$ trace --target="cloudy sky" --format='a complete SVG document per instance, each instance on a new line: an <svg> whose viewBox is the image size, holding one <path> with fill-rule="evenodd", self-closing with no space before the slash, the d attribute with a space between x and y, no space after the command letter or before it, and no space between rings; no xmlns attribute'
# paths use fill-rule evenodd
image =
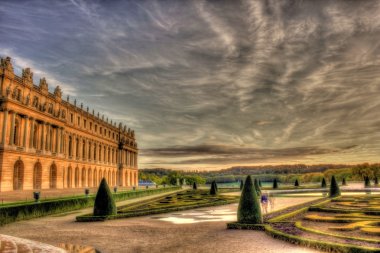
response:
<svg viewBox="0 0 380 253"><path fill-rule="evenodd" d="M380 1L341 1L291 0L213 1L144 0L134 1L62 1L0 1L0 56L11 56L20 74L20 68L30 66L34 72L36 84L41 76L46 76L51 90L60 83L65 93L117 121L123 122L136 131L140 150L140 168L157 167L180 168L224 168L236 165L291 163L336 163L379 162L380 146Z"/></svg>

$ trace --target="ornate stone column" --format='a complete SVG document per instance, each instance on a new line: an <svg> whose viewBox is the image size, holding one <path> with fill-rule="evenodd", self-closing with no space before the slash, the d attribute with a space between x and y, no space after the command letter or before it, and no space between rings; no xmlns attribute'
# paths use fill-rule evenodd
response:
<svg viewBox="0 0 380 253"><path fill-rule="evenodd" d="M6 139L7 126L8 118L8 110L6 109L4 109L3 127L2 132L1 142L4 146L5 145Z"/></svg>

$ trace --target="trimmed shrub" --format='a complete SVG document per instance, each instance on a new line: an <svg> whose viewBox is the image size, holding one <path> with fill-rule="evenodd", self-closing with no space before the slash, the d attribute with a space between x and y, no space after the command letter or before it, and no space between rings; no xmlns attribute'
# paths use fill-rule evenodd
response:
<svg viewBox="0 0 380 253"><path fill-rule="evenodd" d="M258 196L262 195L261 194L261 190L257 179L255 177L254 182L254 184L255 190Z"/></svg>
<svg viewBox="0 0 380 253"><path fill-rule="evenodd" d="M93 212L94 216L101 216L114 215L117 213L115 201L114 200L105 178L103 178L99 186L95 200L94 206L94 210Z"/></svg>
<svg viewBox="0 0 380 253"><path fill-rule="evenodd" d="M346 180L344 177L342 180L342 185L345 186L347 185Z"/></svg>
<svg viewBox="0 0 380 253"><path fill-rule="evenodd" d="M211 184L210 193L210 195L216 195L217 194L216 183L214 180Z"/></svg>
<svg viewBox="0 0 380 253"><path fill-rule="evenodd" d="M337 182L336 181L334 174L331 179L331 182L329 196L331 198L336 197L341 195L339 187Z"/></svg>
<svg viewBox="0 0 380 253"><path fill-rule="evenodd" d="M297 187L299 187L299 182L297 178L295 181L295 182L294 186Z"/></svg>
<svg viewBox="0 0 380 253"><path fill-rule="evenodd" d="M260 179L259 181L259 183L260 189L262 187L262 183Z"/></svg>
<svg viewBox="0 0 380 253"><path fill-rule="evenodd" d="M321 187L322 188L326 188L327 186L325 178L322 178Z"/></svg>
<svg viewBox="0 0 380 253"><path fill-rule="evenodd" d="M278 183L276 177L273 181L273 189L278 189Z"/></svg>
<svg viewBox="0 0 380 253"><path fill-rule="evenodd" d="M378 177L376 176L375 175L374 181L374 185L377 186L379 185L378 181Z"/></svg>
<svg viewBox="0 0 380 253"><path fill-rule="evenodd" d="M241 180L240 183L240 190L242 190L244 185L243 182L243 180Z"/></svg>
<svg viewBox="0 0 380 253"><path fill-rule="evenodd" d="M254 186L252 182L251 176L247 176L244 185L240 199L237 215L237 220L239 223L258 224L262 224L263 222L261 211L261 209L257 195L255 192Z"/></svg>
<svg viewBox="0 0 380 253"><path fill-rule="evenodd" d="M195 181L193 184L193 190L197 190L197 183Z"/></svg>
<svg viewBox="0 0 380 253"><path fill-rule="evenodd" d="M218 191L218 186L216 182L217 181L213 181L215 182L215 187L217 193Z"/></svg>
<svg viewBox="0 0 380 253"><path fill-rule="evenodd" d="M367 188L371 186L370 180L368 176L367 175L364 179L364 187Z"/></svg>

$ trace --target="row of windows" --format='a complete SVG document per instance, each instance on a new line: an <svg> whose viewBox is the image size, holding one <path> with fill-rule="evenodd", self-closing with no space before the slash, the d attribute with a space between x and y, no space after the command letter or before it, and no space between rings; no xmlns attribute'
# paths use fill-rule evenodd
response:
<svg viewBox="0 0 380 253"><path fill-rule="evenodd" d="M77 116L77 119L76 124L78 127L82 127L87 130L92 131L93 131L98 134L104 136L102 137L107 137L116 141L118 141L119 135L114 132L110 130L107 131L107 129L100 126L98 130L98 124L94 124L94 128L93 126L93 122L89 122L89 124L87 124L87 119L83 119L83 121L80 116ZM74 114L72 113L70 113L70 123L73 124L74 124Z"/></svg>

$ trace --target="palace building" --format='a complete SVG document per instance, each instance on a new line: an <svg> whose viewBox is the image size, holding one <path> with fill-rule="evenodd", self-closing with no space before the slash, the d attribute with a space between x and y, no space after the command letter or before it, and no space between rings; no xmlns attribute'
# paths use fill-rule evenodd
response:
<svg viewBox="0 0 380 253"><path fill-rule="evenodd" d="M104 176L110 186L138 186L138 171L137 162L138 150L134 132L125 126L108 120L93 111L89 113L89 108L83 110L83 104L78 106L69 102L69 96L66 100L62 100L62 92L59 86L54 89L54 93L49 93L48 84L45 78L40 79L38 86L33 83L33 74L29 68L23 69L21 77L15 75L11 60L7 57L0 61L0 191L77 188L96 187Z"/></svg>

